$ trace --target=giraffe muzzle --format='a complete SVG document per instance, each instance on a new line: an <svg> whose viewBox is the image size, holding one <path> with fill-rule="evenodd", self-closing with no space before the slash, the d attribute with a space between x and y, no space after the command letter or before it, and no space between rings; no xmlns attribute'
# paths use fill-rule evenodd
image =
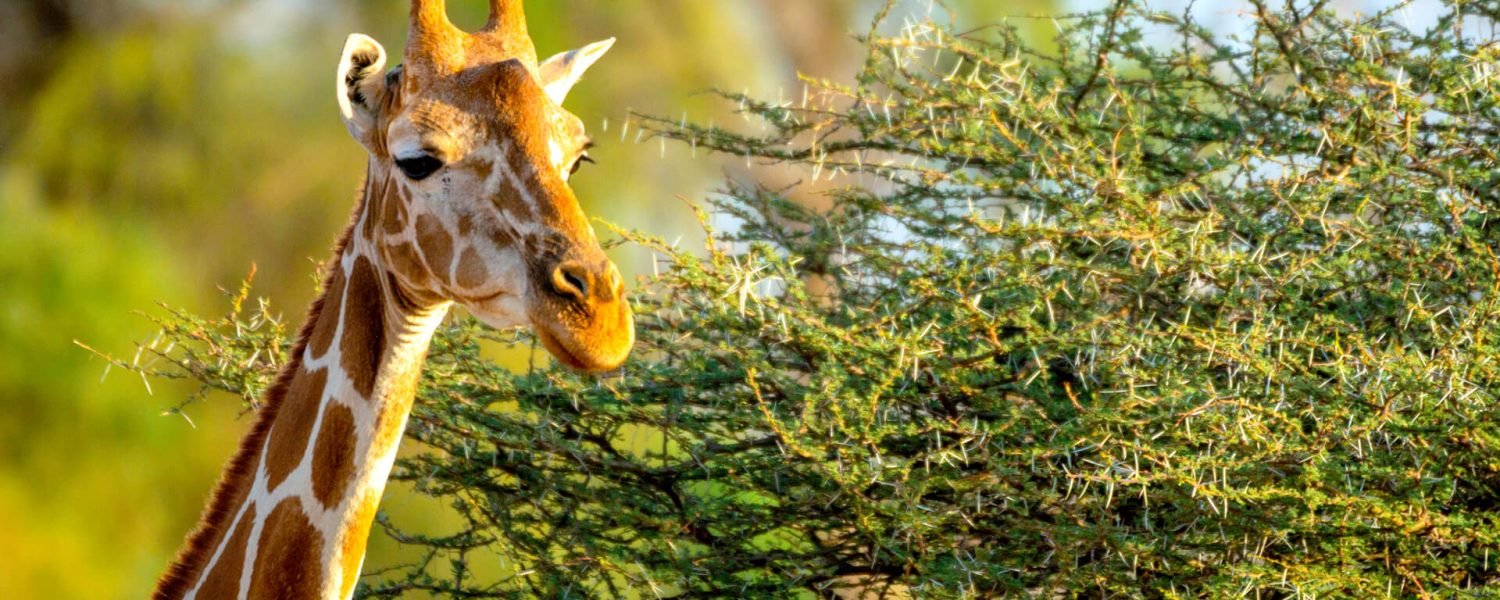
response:
<svg viewBox="0 0 1500 600"><path fill-rule="evenodd" d="M606 258L601 257L594 260L566 259L558 261L541 281L542 295L533 302L531 317L534 329L543 345L563 364L572 369L585 372L602 372L618 368L628 356L634 341L633 317L626 295L622 278L616 266Z"/></svg>

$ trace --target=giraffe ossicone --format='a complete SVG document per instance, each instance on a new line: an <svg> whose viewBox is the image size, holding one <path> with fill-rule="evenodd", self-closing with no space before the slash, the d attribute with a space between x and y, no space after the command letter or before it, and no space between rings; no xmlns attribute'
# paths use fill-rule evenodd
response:
<svg viewBox="0 0 1500 600"><path fill-rule="evenodd" d="M559 106L577 80L614 42L609 39L538 63L519 0L490 0L490 20L481 32L463 32L448 21L442 0L414 0L403 65L388 71L386 51L372 38L357 34L349 37L338 66L337 103L346 128L370 154L364 191L350 225L337 243L322 296L313 304L290 359L267 395L255 422L218 482L200 523L158 585L154 598L346 598L352 596L372 523L407 420L430 338L455 302L492 326L530 326L556 360L579 371L607 371L622 365L634 342L632 317L619 272L603 252L567 181L590 147L580 120Z"/></svg>

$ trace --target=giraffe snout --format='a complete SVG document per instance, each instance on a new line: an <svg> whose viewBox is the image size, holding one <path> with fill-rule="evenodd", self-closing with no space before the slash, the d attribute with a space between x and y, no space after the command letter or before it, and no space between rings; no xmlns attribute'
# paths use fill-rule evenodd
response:
<svg viewBox="0 0 1500 600"><path fill-rule="evenodd" d="M533 303L531 317L534 329L543 345L563 364L577 371L596 373L616 369L626 360L634 343L633 316L627 299L622 277L615 265L606 259L590 260L566 259L557 262L545 279L542 301Z"/></svg>

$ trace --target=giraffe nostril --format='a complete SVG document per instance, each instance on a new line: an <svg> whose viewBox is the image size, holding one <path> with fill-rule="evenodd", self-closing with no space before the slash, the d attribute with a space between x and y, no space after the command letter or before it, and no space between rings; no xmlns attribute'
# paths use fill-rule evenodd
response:
<svg viewBox="0 0 1500 600"><path fill-rule="evenodd" d="M587 271L581 264L569 262L559 266L554 270L551 283L552 291L561 296L570 297L577 301L583 301L589 296L589 276Z"/></svg>
<svg viewBox="0 0 1500 600"><path fill-rule="evenodd" d="M624 297L624 285L623 278L615 265L611 263L606 270L602 289L606 291L609 295L606 300L613 301Z"/></svg>

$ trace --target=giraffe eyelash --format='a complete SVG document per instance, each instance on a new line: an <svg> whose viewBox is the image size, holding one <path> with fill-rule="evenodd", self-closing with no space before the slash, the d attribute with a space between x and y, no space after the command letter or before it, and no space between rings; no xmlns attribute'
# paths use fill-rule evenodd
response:
<svg viewBox="0 0 1500 600"><path fill-rule="evenodd" d="M591 164L598 164L591 156L585 153L580 155L573 165L570 171L570 175L575 174L582 166L585 162Z"/></svg>

